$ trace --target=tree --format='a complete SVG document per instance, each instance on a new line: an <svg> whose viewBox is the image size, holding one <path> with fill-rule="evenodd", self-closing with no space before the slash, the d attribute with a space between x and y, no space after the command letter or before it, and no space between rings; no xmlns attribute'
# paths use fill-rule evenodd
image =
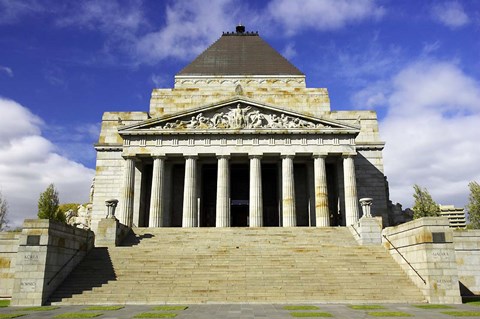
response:
<svg viewBox="0 0 480 319"><path fill-rule="evenodd" d="M469 202L466 207L466 209L469 213L470 225L471 228L479 229L480 227L480 185L476 182L474 181L469 183L470 193L469 198Z"/></svg>
<svg viewBox="0 0 480 319"><path fill-rule="evenodd" d="M414 194L413 194L415 201L413 208L414 214L413 218L416 219L423 217L436 217L440 215L440 208L438 204L434 201L426 188L422 188L418 185L415 184L413 187L414 189Z"/></svg>
<svg viewBox="0 0 480 319"><path fill-rule="evenodd" d="M7 227L8 222L7 218L8 208L8 204L2 193L0 191L0 231L5 230Z"/></svg>
<svg viewBox="0 0 480 319"><path fill-rule="evenodd" d="M65 221L65 216L59 209L59 199L57 190L55 188L54 184L50 184L44 192L40 194L40 197L38 203L38 217L41 219L47 219L61 221Z"/></svg>

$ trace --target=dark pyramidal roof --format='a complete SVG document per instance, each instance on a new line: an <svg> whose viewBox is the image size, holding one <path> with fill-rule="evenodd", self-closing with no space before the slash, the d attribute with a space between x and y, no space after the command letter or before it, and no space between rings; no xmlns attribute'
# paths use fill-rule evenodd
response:
<svg viewBox="0 0 480 319"><path fill-rule="evenodd" d="M224 33L221 37L181 71L177 75L181 76L196 75L305 75L274 49L259 36L257 32L245 32L245 27L240 25L236 27L236 32L230 32Z"/></svg>

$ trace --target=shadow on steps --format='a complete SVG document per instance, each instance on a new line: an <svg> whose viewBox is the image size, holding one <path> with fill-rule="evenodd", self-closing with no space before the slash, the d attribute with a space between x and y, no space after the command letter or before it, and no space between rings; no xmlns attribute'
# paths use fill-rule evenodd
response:
<svg viewBox="0 0 480 319"><path fill-rule="evenodd" d="M77 294L81 294L93 290L93 288L102 286L110 281L115 281L117 277L115 273L108 249L107 247L93 248L84 259L71 273L54 293L49 297L49 303L60 301L65 298L69 298Z"/></svg>

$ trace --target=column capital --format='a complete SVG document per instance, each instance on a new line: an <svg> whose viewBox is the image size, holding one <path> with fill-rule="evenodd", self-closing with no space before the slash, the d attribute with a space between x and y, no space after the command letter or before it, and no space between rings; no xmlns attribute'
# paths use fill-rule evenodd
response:
<svg viewBox="0 0 480 319"><path fill-rule="evenodd" d="M251 159L261 159L263 155L259 155L255 154L256 155L248 155L248 158Z"/></svg>
<svg viewBox="0 0 480 319"><path fill-rule="evenodd" d="M184 155L184 158L187 159L194 159L194 160L198 159L198 155Z"/></svg>
<svg viewBox="0 0 480 319"><path fill-rule="evenodd" d="M164 154L151 154L151 157L154 159L158 159L156 158L161 159L166 159L166 155Z"/></svg>
<svg viewBox="0 0 480 319"><path fill-rule="evenodd" d="M216 158L219 159L230 159L230 155L216 155Z"/></svg>
<svg viewBox="0 0 480 319"><path fill-rule="evenodd" d="M290 159L294 159L295 155L296 154L281 154L281 158L284 159L288 159L286 158Z"/></svg>
<svg viewBox="0 0 480 319"><path fill-rule="evenodd" d="M326 153L316 153L312 155L312 158L324 158L328 157L328 154Z"/></svg>

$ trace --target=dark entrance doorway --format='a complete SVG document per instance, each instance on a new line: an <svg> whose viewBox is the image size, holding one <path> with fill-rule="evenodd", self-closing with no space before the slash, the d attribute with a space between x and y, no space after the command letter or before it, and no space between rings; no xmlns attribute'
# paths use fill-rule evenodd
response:
<svg viewBox="0 0 480 319"><path fill-rule="evenodd" d="M217 174L217 164L203 164L202 167L202 181L200 207L200 227L215 227L216 221L216 208Z"/></svg>
<svg viewBox="0 0 480 319"><path fill-rule="evenodd" d="M248 164L232 164L230 168L231 169L230 173L231 209L231 227L248 227L249 203L249 168Z"/></svg>
<svg viewBox="0 0 480 319"><path fill-rule="evenodd" d="M278 181L278 165L274 163L272 164L262 164L262 187L263 209L263 223L264 227L275 227L279 226L279 213L278 192L279 188Z"/></svg>

